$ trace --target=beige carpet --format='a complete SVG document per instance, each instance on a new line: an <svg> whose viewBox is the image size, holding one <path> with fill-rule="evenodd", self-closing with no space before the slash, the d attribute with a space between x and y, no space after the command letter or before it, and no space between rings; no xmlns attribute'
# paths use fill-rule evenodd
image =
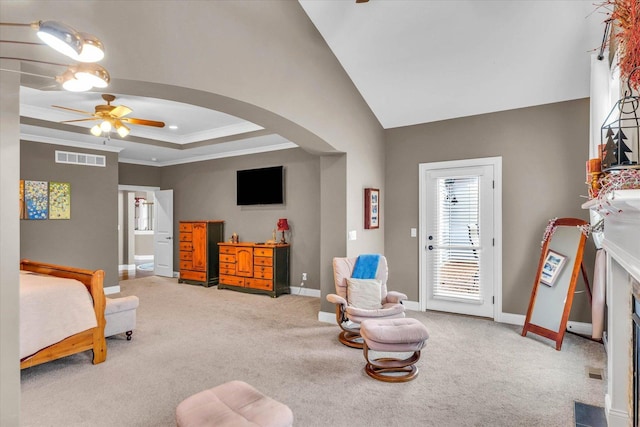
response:
<svg viewBox="0 0 640 427"><path fill-rule="evenodd" d="M605 368L605 355L602 345L568 334L559 353L543 338L520 337L521 328L467 317L431 312L408 312L408 316L423 321L431 334L418 365L420 373L416 380L402 384L381 383L370 378L363 372L364 359L361 351L345 347L337 341L338 327L317 321L320 299L291 295L274 298L176 283L176 279L149 277L121 282L122 295L137 295L140 299L137 328L129 342L122 336L107 339L108 353L106 363L92 366L89 351L22 371L21 425L29 426L175 426L175 408L180 401L192 394L233 379L243 380L291 408L298 426L573 426L574 400L601 407L604 401L604 381L588 378L587 367Z"/></svg>

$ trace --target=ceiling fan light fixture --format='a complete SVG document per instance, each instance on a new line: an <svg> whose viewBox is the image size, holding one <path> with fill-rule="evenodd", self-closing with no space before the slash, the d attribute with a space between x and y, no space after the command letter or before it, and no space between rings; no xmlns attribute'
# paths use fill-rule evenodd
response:
<svg viewBox="0 0 640 427"><path fill-rule="evenodd" d="M76 59L81 62L90 63L97 62L103 59L105 55L104 50L104 46L100 40L95 36L91 34L80 32L80 36L82 40L82 48L80 53Z"/></svg>
<svg viewBox="0 0 640 427"><path fill-rule="evenodd" d="M37 29L37 36L45 43L57 51L76 60L81 53L83 48L83 41L80 33L70 26L61 22L55 21L39 21L31 25Z"/></svg>
<svg viewBox="0 0 640 427"><path fill-rule="evenodd" d="M108 120L104 120L100 125L101 130L106 133L110 132L112 128L112 124Z"/></svg>
<svg viewBox="0 0 640 427"><path fill-rule="evenodd" d="M100 126L101 125L95 124L90 130L91 134L98 137L102 134L102 130Z"/></svg>
<svg viewBox="0 0 640 427"><path fill-rule="evenodd" d="M92 85L85 81L78 80L73 77L64 79L62 85L65 90L73 92L84 92L90 90L92 87Z"/></svg>
<svg viewBox="0 0 640 427"><path fill-rule="evenodd" d="M127 136L130 132L130 129L125 125L120 122L117 122L115 128L116 126L116 130L120 137L123 138Z"/></svg>
<svg viewBox="0 0 640 427"><path fill-rule="evenodd" d="M82 92L90 90L93 86L88 81L76 79L74 75L75 71L75 67L71 66L60 76L56 76L56 81L62 84L62 86L65 90L73 92Z"/></svg>
<svg viewBox="0 0 640 427"><path fill-rule="evenodd" d="M79 80L85 81L95 87L100 88L106 88L110 82L110 76L107 70L103 67L97 64L90 63L92 64L83 63L74 67L74 77Z"/></svg>

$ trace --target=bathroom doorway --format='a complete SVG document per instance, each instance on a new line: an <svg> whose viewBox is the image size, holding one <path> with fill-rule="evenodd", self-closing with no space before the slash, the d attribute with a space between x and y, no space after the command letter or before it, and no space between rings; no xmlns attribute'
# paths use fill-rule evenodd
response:
<svg viewBox="0 0 640 427"><path fill-rule="evenodd" d="M154 233L155 197L154 192L160 188L156 187L128 186L119 186L118 199L119 208L118 223L119 257L119 266L120 278L124 280L134 278L154 275Z"/></svg>

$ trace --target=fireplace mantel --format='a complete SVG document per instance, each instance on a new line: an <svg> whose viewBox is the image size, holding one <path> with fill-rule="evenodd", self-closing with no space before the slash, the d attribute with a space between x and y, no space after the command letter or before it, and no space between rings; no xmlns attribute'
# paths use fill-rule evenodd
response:
<svg viewBox="0 0 640 427"><path fill-rule="evenodd" d="M605 397L605 409L609 427L628 427L632 425L633 419L632 388L633 384L632 371L633 363L631 350L633 338L631 316L633 281L640 282L640 190L617 190L608 195L606 202L591 200L581 206L586 209L591 209L595 217L604 219L604 229L602 237L602 246L607 254L606 296L607 312L607 393Z"/></svg>

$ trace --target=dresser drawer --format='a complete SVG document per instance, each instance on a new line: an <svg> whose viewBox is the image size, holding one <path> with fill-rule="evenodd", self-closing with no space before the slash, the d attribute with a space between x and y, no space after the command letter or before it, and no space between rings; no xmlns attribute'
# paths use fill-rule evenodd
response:
<svg viewBox="0 0 640 427"><path fill-rule="evenodd" d="M257 266L254 269L254 277L262 279L269 279L273 278L273 268L271 267Z"/></svg>
<svg viewBox="0 0 640 427"><path fill-rule="evenodd" d="M187 241L191 243L193 234L191 233L180 232L179 239L182 243L182 241Z"/></svg>
<svg viewBox="0 0 640 427"><path fill-rule="evenodd" d="M235 254L236 252L236 248L232 246L226 246L222 245L220 246L219 247L219 253L222 254Z"/></svg>
<svg viewBox="0 0 640 427"><path fill-rule="evenodd" d="M273 255L273 249L271 248L254 248L254 256L265 257L272 257Z"/></svg>
<svg viewBox="0 0 640 427"><path fill-rule="evenodd" d="M180 242L179 245L179 250L182 251L192 251L193 249L193 247L192 242Z"/></svg>
<svg viewBox="0 0 640 427"><path fill-rule="evenodd" d="M193 258L193 252L191 251L180 251L180 260L192 260Z"/></svg>
<svg viewBox="0 0 640 427"><path fill-rule="evenodd" d="M193 228L191 223L182 223L182 221L179 225L179 231L182 232L192 232L192 230Z"/></svg>
<svg viewBox="0 0 640 427"><path fill-rule="evenodd" d="M243 287L245 286L245 279L240 277L225 275L221 274L219 277L219 283L229 285Z"/></svg>
<svg viewBox="0 0 640 427"><path fill-rule="evenodd" d="M224 275L234 275L236 274L235 265L233 264L224 264L233 266L231 268L227 267L223 267L221 266L219 270L219 274Z"/></svg>
<svg viewBox="0 0 640 427"><path fill-rule="evenodd" d="M206 273L204 272L188 271L180 271L180 279L192 280L197 281L206 282Z"/></svg>
<svg viewBox="0 0 640 427"><path fill-rule="evenodd" d="M236 260L235 255L225 254L221 254L220 253L219 258L220 263L230 263L235 264Z"/></svg>
<svg viewBox="0 0 640 427"><path fill-rule="evenodd" d="M273 258L271 257L256 257L258 256L254 257L254 265L265 266L272 266L273 264Z"/></svg>
<svg viewBox="0 0 640 427"><path fill-rule="evenodd" d="M191 260L180 260L180 270L189 270L193 268L193 264Z"/></svg>
<svg viewBox="0 0 640 427"><path fill-rule="evenodd" d="M245 279L245 287L263 290L272 291L273 289L273 284L272 280L260 279L252 278L250 279Z"/></svg>

